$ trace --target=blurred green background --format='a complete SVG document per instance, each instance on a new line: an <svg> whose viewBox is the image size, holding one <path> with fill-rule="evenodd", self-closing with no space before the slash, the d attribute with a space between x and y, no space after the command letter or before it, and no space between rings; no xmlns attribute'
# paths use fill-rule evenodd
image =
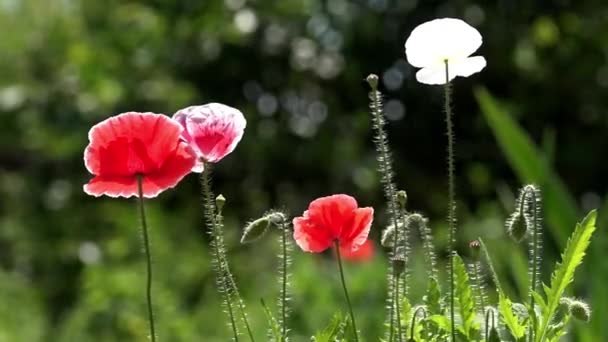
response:
<svg viewBox="0 0 608 342"><path fill-rule="evenodd" d="M244 222L275 206L300 215L311 199L333 193L350 193L364 206L373 205L377 212L372 234L376 239L386 223L385 206L376 167L364 77L371 72L380 74L398 186L408 192L410 209L428 214L440 251L445 249L446 178L442 88L418 84L402 50L406 37L416 25L437 17L450 16L463 18L481 31L485 42L478 53L489 61L486 70L467 79L456 79L454 104L457 141L457 180L460 251L466 256L466 242L481 235L491 247L500 274L512 295L519 298L526 288L525 246L517 246L504 235L503 222L513 206L514 193L525 182L539 183L545 195L545 281L575 223L588 209L606 207L608 127L608 7L603 0L516 1L316 0L158 0L154 1L92 0L0 0L0 341L145 341L144 259L134 200L87 197L81 187L90 178L81 160L90 126L110 116L129 110L171 113L190 104L221 102L240 108L249 120L245 135L237 150L215 167L214 190L228 197L226 233L232 264L259 340L264 340L266 325L258 299L272 303L276 297L276 239L271 236L253 245L237 245ZM229 335L214 287L199 203L198 179L192 174L176 187L147 202L153 250L157 329L162 341L227 341ZM294 251L291 329L295 341L304 341L328 322L335 311L345 309L332 254L312 255ZM571 294L587 299L595 311L590 324L574 324L570 339L583 342L608 340L608 295L604 288L608 280L606 216L600 211L599 229ZM361 329L370 341L377 340L384 317L385 259L380 248L373 262L347 265L347 278ZM424 278L413 286L414 298L420 299ZM425 267L416 257L416 272L422 275Z"/></svg>

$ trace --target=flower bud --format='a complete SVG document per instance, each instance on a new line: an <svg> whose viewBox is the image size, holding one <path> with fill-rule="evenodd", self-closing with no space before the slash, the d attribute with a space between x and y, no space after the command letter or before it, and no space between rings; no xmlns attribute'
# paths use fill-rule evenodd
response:
<svg viewBox="0 0 608 342"><path fill-rule="evenodd" d="M240 242L243 244L253 242L257 240L263 236L266 232L270 224L270 222L267 216L259 218L249 223L245 228Z"/></svg>
<svg viewBox="0 0 608 342"><path fill-rule="evenodd" d="M374 74L371 74L367 76L366 80L372 89L377 89L379 77L378 76Z"/></svg>
<svg viewBox="0 0 608 342"><path fill-rule="evenodd" d="M428 221L425 217L418 213L414 213L406 217L405 222L408 231L415 231L422 232L425 228L426 224L427 226Z"/></svg>
<svg viewBox="0 0 608 342"><path fill-rule="evenodd" d="M396 193L397 200L399 204L402 208L405 208L407 203L407 193L403 190L401 190Z"/></svg>
<svg viewBox="0 0 608 342"><path fill-rule="evenodd" d="M215 201L217 209L218 212L222 212L222 210L226 201L226 198L221 194L216 197Z"/></svg>
<svg viewBox="0 0 608 342"><path fill-rule="evenodd" d="M476 240L469 242L469 247L471 251L471 257L476 261L478 261L480 257L481 247L480 242Z"/></svg>
<svg viewBox="0 0 608 342"><path fill-rule="evenodd" d="M577 319L585 322L589 322L591 314L591 310L588 304L584 302L576 300L574 300L570 303L569 308L569 310L572 316Z"/></svg>
<svg viewBox="0 0 608 342"><path fill-rule="evenodd" d="M507 229L508 233L514 241L518 242L518 243L522 241L526 236L528 232L527 225L524 216L520 212L516 212L507 220Z"/></svg>

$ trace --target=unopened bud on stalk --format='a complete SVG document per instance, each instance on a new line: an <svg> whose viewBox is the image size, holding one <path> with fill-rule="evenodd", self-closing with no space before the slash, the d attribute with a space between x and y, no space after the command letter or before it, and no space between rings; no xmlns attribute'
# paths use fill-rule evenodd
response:
<svg viewBox="0 0 608 342"><path fill-rule="evenodd" d="M526 236L528 232L527 225L525 221L525 217L519 212L514 212L507 222L507 229L508 233L514 241L518 242L518 243L522 241Z"/></svg>
<svg viewBox="0 0 608 342"><path fill-rule="evenodd" d="M379 77L378 76L374 74L371 74L367 76L366 80L372 89L377 89Z"/></svg>
<svg viewBox="0 0 608 342"><path fill-rule="evenodd" d="M569 306L569 310L572 316L577 319L585 322L589 322L591 314L591 310L588 304L584 302L577 300L572 300Z"/></svg>
<svg viewBox="0 0 608 342"><path fill-rule="evenodd" d="M401 190L396 193L397 200L399 204L402 208L405 208L407 203L407 193L403 190Z"/></svg>
<svg viewBox="0 0 608 342"><path fill-rule="evenodd" d="M221 213L224 206L226 202L226 198L221 194L216 197L215 201L217 209L218 212Z"/></svg>
<svg viewBox="0 0 608 342"><path fill-rule="evenodd" d="M253 242L257 240L263 236L266 232L270 224L270 221L266 215L253 221L248 224L245 228L240 242L243 244Z"/></svg>
<svg viewBox="0 0 608 342"><path fill-rule="evenodd" d="M475 240L474 240L469 243L469 247L471 251L471 257L476 261L478 261L480 257L481 246L479 241Z"/></svg>

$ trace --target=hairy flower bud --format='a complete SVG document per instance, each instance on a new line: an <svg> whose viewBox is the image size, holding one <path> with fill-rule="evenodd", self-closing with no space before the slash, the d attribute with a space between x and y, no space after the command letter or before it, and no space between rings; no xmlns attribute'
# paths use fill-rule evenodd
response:
<svg viewBox="0 0 608 342"><path fill-rule="evenodd" d="M588 304L584 302L577 300L572 300L569 306L569 310L572 316L577 319L582 321L587 322L590 320L591 314L591 310Z"/></svg>
<svg viewBox="0 0 608 342"><path fill-rule="evenodd" d="M519 243L525 238L528 232L527 224L526 224L524 216L519 212L515 212L510 217L507 222L507 231L513 240Z"/></svg>
<svg viewBox="0 0 608 342"><path fill-rule="evenodd" d="M245 228L240 242L243 244L253 242L257 240L263 236L266 232L270 224L270 221L266 215L253 221L248 224Z"/></svg>
<svg viewBox="0 0 608 342"><path fill-rule="evenodd" d="M402 208L405 208L407 203L407 193L403 190L401 190L396 193L396 197L399 204Z"/></svg>
<svg viewBox="0 0 608 342"><path fill-rule="evenodd" d="M379 77L378 76L374 74L371 74L367 76L366 80L372 89L377 89Z"/></svg>
<svg viewBox="0 0 608 342"><path fill-rule="evenodd" d="M224 206L226 202L226 198L221 194L216 197L215 201L217 209L217 211L221 213Z"/></svg>
<svg viewBox="0 0 608 342"><path fill-rule="evenodd" d="M471 251L471 257L476 261L478 261L480 257L481 247L480 242L476 240L469 242L469 247Z"/></svg>

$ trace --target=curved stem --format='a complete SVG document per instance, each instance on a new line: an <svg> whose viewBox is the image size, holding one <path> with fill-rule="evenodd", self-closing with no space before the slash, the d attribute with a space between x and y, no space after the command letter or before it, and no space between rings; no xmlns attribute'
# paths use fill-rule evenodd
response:
<svg viewBox="0 0 608 342"><path fill-rule="evenodd" d="M454 288L454 262L453 262L455 243L456 224L455 209L454 158L454 139L451 104L451 92L449 78L449 73L448 60L444 60L446 82L444 87L445 101L444 105L445 107L448 145L447 149L448 151L448 214L449 240L449 270L450 275L449 280L450 294L449 298L450 302L451 336L452 342L456 341L455 325L454 302L455 291Z"/></svg>
<svg viewBox="0 0 608 342"><path fill-rule="evenodd" d="M148 232L144 206L142 175L137 175L138 191L139 212L142 226L142 229L147 266L147 280L146 293L148 316L150 331L150 337L152 342L156 341L155 327L152 303L152 272L151 257Z"/></svg>
<svg viewBox="0 0 608 342"><path fill-rule="evenodd" d="M350 315L354 336L355 342L359 341L358 340L358 332L356 327L355 318L353 311L345 281L341 257L339 242L335 240L335 245L340 276L343 289L347 303Z"/></svg>
<svg viewBox="0 0 608 342"><path fill-rule="evenodd" d="M423 318L427 319L426 318L427 314L425 309L423 308L425 307L420 306L413 312L410 328L410 340L415 342L414 337L416 322L416 317L417 319L418 312L422 310L423 314Z"/></svg>

